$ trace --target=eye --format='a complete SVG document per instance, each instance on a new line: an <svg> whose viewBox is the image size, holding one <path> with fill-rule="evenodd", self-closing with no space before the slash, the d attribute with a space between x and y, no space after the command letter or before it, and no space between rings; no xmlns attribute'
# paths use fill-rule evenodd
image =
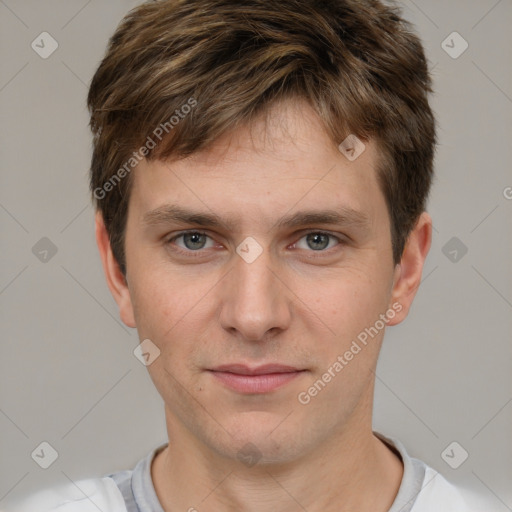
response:
<svg viewBox="0 0 512 512"><path fill-rule="evenodd" d="M296 248L317 251L323 251L331 248L339 244L340 240L336 237L330 234L322 232L313 232L306 235L299 240L295 245Z"/></svg>
<svg viewBox="0 0 512 512"><path fill-rule="evenodd" d="M206 249L210 248L214 246L214 242L209 236L204 233L195 231L193 232L188 232L180 234L172 238L168 242L169 244L174 243L180 248L189 251L198 251L202 249Z"/></svg>

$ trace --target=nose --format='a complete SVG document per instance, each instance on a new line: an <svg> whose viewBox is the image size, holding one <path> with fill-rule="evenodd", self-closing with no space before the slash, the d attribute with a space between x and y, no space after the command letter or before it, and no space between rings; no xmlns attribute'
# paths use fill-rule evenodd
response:
<svg viewBox="0 0 512 512"><path fill-rule="evenodd" d="M272 262L266 250L254 261L249 263L240 257L235 256L234 266L225 278L223 285L221 308L219 318L221 326L232 334L249 341L262 341L288 328L291 320L291 302L289 298L290 294L277 271L272 268Z"/></svg>

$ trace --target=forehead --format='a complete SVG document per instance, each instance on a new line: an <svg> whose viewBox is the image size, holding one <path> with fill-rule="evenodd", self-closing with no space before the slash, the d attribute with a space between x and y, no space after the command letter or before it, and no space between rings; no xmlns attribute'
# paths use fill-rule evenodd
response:
<svg viewBox="0 0 512 512"><path fill-rule="evenodd" d="M363 211L368 217L382 206L384 200L377 183L376 173L377 149L373 141L366 142L360 156L351 162L338 147L340 142L331 140L317 114L306 102L296 100L280 103L252 122L221 136L209 147L183 159L141 162L135 170L131 200L141 215L170 202L178 206L193 206L195 210L230 210L240 216L245 213L263 217L291 212L294 207L322 206L347 208Z"/></svg>
<svg viewBox="0 0 512 512"><path fill-rule="evenodd" d="M339 146L343 141L332 140L322 120L307 101L296 98L289 98L274 104L255 118L222 135L208 147L193 154L187 160L194 164L201 165L205 164L211 167L224 166L232 162L255 161L267 159L277 160L282 162L293 161L297 164L303 159L309 163L316 161L320 164L326 161L332 161L333 155L343 163ZM365 165L374 166L374 142L364 144L359 141L366 154ZM350 140L355 136L351 135Z"/></svg>

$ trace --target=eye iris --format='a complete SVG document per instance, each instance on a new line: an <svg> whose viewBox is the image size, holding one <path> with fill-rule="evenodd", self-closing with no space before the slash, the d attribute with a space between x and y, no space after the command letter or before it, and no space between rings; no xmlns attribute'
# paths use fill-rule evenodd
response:
<svg viewBox="0 0 512 512"><path fill-rule="evenodd" d="M188 233L183 235L184 245L189 249L200 249L204 247L206 243L206 236L200 233Z"/></svg>
<svg viewBox="0 0 512 512"><path fill-rule="evenodd" d="M320 250L324 249L328 246L329 242L329 236L325 234L317 233L314 233L307 235L307 242L309 247L314 250Z"/></svg>

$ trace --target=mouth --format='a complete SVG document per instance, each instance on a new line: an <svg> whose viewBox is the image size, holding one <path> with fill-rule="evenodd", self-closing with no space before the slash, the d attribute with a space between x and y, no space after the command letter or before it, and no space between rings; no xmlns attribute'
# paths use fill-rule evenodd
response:
<svg viewBox="0 0 512 512"><path fill-rule="evenodd" d="M259 394L268 393L282 387L301 375L308 370L305 370L285 365L275 364L269 364L256 367L252 367L242 364L234 364L230 365L221 365L208 371L225 386L237 392L247 394Z"/></svg>

